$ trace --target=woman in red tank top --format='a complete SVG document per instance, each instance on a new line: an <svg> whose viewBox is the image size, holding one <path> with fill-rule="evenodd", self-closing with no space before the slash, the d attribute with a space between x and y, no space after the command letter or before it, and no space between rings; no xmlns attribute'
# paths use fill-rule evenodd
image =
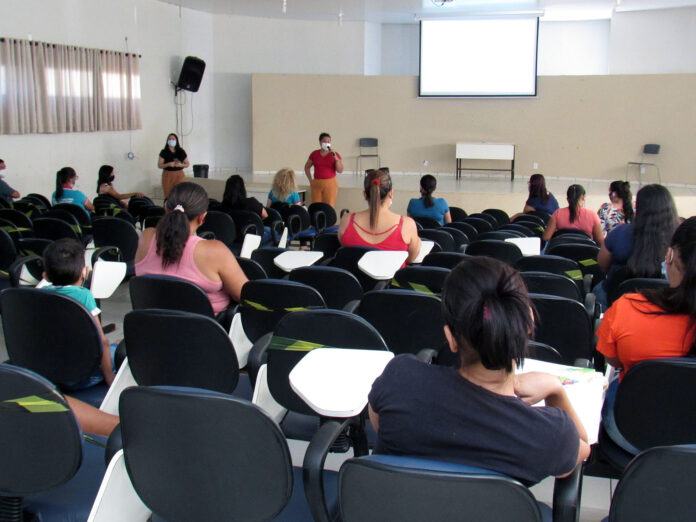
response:
<svg viewBox="0 0 696 522"><path fill-rule="evenodd" d="M383 250L399 250L408 252L407 264L411 262L417 257L420 250L421 243L415 222L410 218L399 215L389 210L393 199L392 183L388 170L384 169L368 171L364 181L364 194L369 204L369 208L363 211L344 215L341 221L338 233L339 239L344 246L368 246Z"/></svg>

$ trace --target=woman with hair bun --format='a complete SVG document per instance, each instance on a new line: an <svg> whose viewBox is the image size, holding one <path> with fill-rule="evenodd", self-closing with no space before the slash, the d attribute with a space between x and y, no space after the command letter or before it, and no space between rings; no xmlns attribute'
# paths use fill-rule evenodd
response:
<svg viewBox="0 0 696 522"><path fill-rule="evenodd" d="M597 214L585 208L585 189L580 185L575 184L568 187L567 194L568 207L561 208L555 211L549 220L542 236L545 241L550 240L558 229L575 229L580 230L588 234L600 247L604 242L604 237L599 219Z"/></svg>
<svg viewBox="0 0 696 522"><path fill-rule="evenodd" d="M632 222L634 213L633 208L632 196L629 182L619 180L611 183L609 189L609 194L610 202L603 204L597 212L604 234L606 234L621 224Z"/></svg>
<svg viewBox="0 0 696 522"><path fill-rule="evenodd" d="M433 198L432 194L435 190L437 186L437 181L435 177L429 174L425 174L420 181L420 188L421 198L415 198L410 200L407 210L407 215L411 217L429 217L435 219L442 225L452 222L450 211L447 203L444 198Z"/></svg>
<svg viewBox="0 0 696 522"><path fill-rule="evenodd" d="M479 467L505 474L530 486L548 476L566 476L590 454L586 432L557 377L538 372L515 374L515 370L524 359L530 332L534 329L531 301L520 275L503 262L488 257L469 257L455 267L445 281L442 296L445 335L450 349L460 359L457 367L429 365L410 355L399 355L390 361L369 394L369 416L378 435L375 453L414 456ZM545 399L545 407L530 406Z"/></svg>
<svg viewBox="0 0 696 522"><path fill-rule="evenodd" d="M341 220L338 233L339 240L343 246L368 246L383 250L399 250L408 252L407 263L413 262L419 254L421 243L415 222L411 218L401 216L389 210L393 200L393 191L391 178L386 168L376 170L368 170L364 180L364 195L369 205L368 209L360 212L345 214Z"/></svg>
<svg viewBox="0 0 696 522"><path fill-rule="evenodd" d="M166 213L155 228L146 228L140 239L135 259L135 269L137 275L153 274L174 276L194 283L205 291L215 313L220 314L228 308L231 299L238 302L240 298L241 290L247 279L232 253L222 242L215 240L206 240L196 235L196 231L205 220L208 206L208 196L205 190L195 183L183 182L173 187L165 204Z"/></svg>
<svg viewBox="0 0 696 522"><path fill-rule="evenodd" d="M56 173L56 189L52 196L52 204L68 203L82 207L87 214L94 211L94 206L83 192L75 188L78 176L75 170L70 167L64 167Z"/></svg>

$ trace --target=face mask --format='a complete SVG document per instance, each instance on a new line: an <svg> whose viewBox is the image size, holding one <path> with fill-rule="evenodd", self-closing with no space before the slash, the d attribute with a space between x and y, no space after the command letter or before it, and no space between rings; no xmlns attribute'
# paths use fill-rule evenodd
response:
<svg viewBox="0 0 696 522"><path fill-rule="evenodd" d="M321 144L321 148L324 150L328 150L331 146L331 143L329 142L322 142Z"/></svg>
<svg viewBox="0 0 696 522"><path fill-rule="evenodd" d="M168 140L168 146L173 147L175 147L177 145L177 141L175 140Z"/></svg>

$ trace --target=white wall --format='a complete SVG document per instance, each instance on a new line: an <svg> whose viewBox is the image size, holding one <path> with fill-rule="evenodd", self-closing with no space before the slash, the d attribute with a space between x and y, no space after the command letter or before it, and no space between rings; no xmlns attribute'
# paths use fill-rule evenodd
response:
<svg viewBox="0 0 696 522"><path fill-rule="evenodd" d="M419 24L383 24L382 31L381 59L382 63L381 68L383 75L406 75L413 76L419 74L419 41L420 33Z"/></svg>
<svg viewBox="0 0 696 522"><path fill-rule="evenodd" d="M364 47L363 51L364 71L364 75L381 75L381 65L382 49L381 45L382 35L382 25L377 23L365 23L364 36Z"/></svg>
<svg viewBox="0 0 696 522"><path fill-rule="evenodd" d="M168 4L148 0L53 0L49 3L41 0L2 0L3 15L0 19L0 34L7 37L26 38L31 35L33 40L125 51L125 39L127 35L130 50L141 53L142 130L131 131L1 136L0 155L8 165L8 182L23 194L30 192L51 193L55 187L55 172L64 165L74 166L80 177L79 186L90 198L95 196L97 170L102 163L112 164L116 169L116 188L123 191L140 190L149 192L153 183L157 183L159 172L156 166L158 153L164 144L167 133L175 129L175 109L170 79L176 80L184 55L197 55L207 61L213 59L211 27L213 15L182 9ZM214 160L214 150L210 138L214 111L210 78L205 76L194 103L195 125L192 135L185 137L185 146L193 163L201 158ZM131 137L136 160L126 160Z"/></svg>
<svg viewBox="0 0 696 522"><path fill-rule="evenodd" d="M538 55L538 75L591 75L608 74L610 26L610 20L598 20L581 22L541 22L539 28Z"/></svg>

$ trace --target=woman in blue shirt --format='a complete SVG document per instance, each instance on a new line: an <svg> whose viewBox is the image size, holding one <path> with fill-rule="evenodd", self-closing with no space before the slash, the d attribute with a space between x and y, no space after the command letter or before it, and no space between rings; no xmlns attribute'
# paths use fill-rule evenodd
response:
<svg viewBox="0 0 696 522"><path fill-rule="evenodd" d="M437 185L437 181L434 176L427 174L422 177L420 181L420 190L422 197L411 199L407 209L407 213L409 217L429 217L435 219L442 225L452 222L449 207L446 201L442 198L433 198L432 195Z"/></svg>
<svg viewBox="0 0 696 522"><path fill-rule="evenodd" d="M269 207L274 203L280 202L287 203L291 205L296 204L301 204L301 200L296 186L294 169L289 168L282 168L275 174L271 191L269 191L268 198L267 207Z"/></svg>
<svg viewBox="0 0 696 522"><path fill-rule="evenodd" d="M70 167L64 167L57 172L56 177L56 189L52 196L52 204L65 203L73 204L83 207L88 214L94 211L94 206L84 193L74 188L76 182L78 177L74 169Z"/></svg>

